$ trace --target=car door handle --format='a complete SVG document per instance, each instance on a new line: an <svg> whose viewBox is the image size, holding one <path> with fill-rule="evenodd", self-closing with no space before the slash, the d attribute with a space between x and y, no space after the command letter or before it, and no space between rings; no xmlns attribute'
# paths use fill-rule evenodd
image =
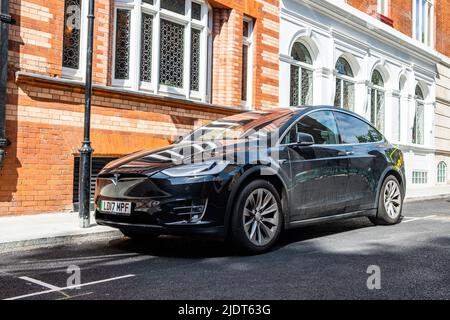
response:
<svg viewBox="0 0 450 320"><path fill-rule="evenodd" d="M349 156L354 155L354 152L352 151L339 151L338 154L338 156Z"/></svg>

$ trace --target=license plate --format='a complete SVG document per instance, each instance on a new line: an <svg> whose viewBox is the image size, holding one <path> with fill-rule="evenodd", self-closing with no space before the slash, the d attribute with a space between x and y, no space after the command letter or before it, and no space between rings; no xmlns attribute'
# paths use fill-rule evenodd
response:
<svg viewBox="0 0 450 320"><path fill-rule="evenodd" d="M108 201L102 200L100 203L100 211L114 214L129 215L131 214L131 202L112 201Z"/></svg>

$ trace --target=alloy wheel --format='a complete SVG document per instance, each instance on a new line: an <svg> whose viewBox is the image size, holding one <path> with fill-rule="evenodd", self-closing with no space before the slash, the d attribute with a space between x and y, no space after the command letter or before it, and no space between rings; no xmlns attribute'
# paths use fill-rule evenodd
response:
<svg viewBox="0 0 450 320"><path fill-rule="evenodd" d="M401 194L400 189L398 185L395 181L391 180L386 184L384 192L384 206L386 211L390 218L395 219L398 217L401 211Z"/></svg>
<svg viewBox="0 0 450 320"><path fill-rule="evenodd" d="M243 210L243 222L245 234L254 245L263 246L269 243L275 236L279 226L280 214L277 201L274 195L269 190L262 188L257 188L247 197Z"/></svg>

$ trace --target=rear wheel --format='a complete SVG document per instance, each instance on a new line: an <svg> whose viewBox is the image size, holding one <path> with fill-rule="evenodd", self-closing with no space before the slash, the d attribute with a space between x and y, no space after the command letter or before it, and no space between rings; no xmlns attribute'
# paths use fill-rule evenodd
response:
<svg viewBox="0 0 450 320"><path fill-rule="evenodd" d="M398 181L394 176L390 175L384 180L379 196L377 216L368 218L375 224L380 225L391 225L400 222L403 204L403 196L402 191L400 185Z"/></svg>
<svg viewBox="0 0 450 320"><path fill-rule="evenodd" d="M279 236L282 226L283 218L280 199L278 193L272 184L264 180L255 180L244 187L239 196L235 205L232 220L230 234L232 242L235 248L242 252L251 253L260 253L266 251L275 243Z"/></svg>

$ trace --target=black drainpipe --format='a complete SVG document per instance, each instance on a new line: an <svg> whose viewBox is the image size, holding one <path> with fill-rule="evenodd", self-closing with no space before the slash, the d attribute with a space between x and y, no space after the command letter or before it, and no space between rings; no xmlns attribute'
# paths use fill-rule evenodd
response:
<svg viewBox="0 0 450 320"><path fill-rule="evenodd" d="M5 149L10 143L6 135L6 94L8 75L8 52L9 30L9 24L15 23L9 14L9 0L0 0L1 5L0 10L0 171L3 166L5 155Z"/></svg>

